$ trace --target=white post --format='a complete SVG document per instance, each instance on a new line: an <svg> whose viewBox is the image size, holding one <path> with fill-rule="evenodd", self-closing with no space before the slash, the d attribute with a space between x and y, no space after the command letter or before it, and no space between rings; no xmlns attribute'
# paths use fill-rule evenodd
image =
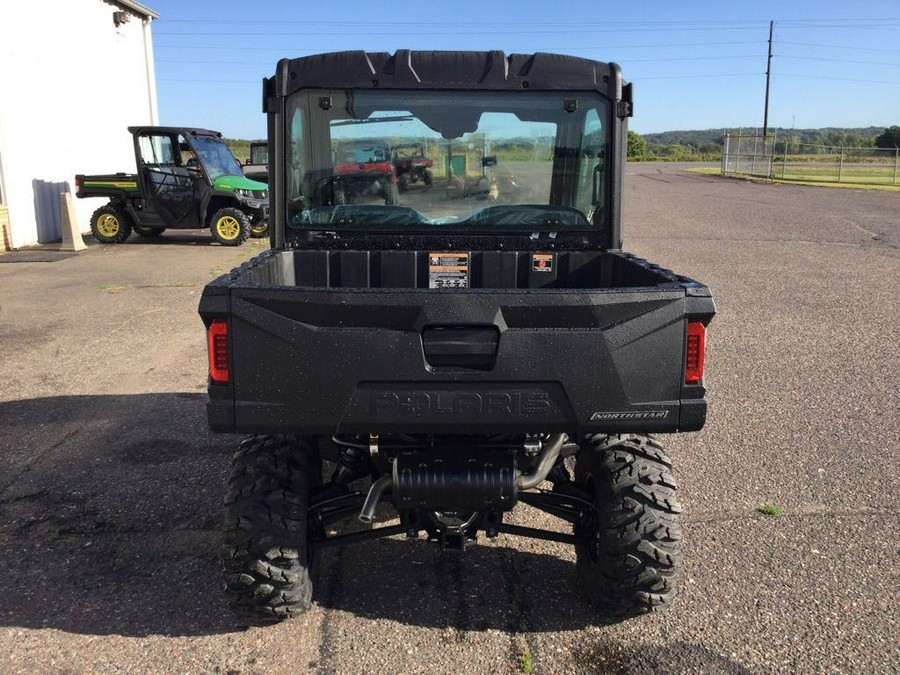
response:
<svg viewBox="0 0 900 675"><path fill-rule="evenodd" d="M783 159L782 168L782 174L781 178L784 179L786 171L786 165L788 149L788 138L785 138L784 145Z"/></svg>
<svg viewBox="0 0 900 675"><path fill-rule="evenodd" d="M772 141L770 146L764 138L765 149L768 156L768 173L767 178L770 179L774 178L774 155L776 150L777 138L777 127L772 137Z"/></svg>
<svg viewBox="0 0 900 675"><path fill-rule="evenodd" d="M59 196L60 202L60 211L62 230L62 242L60 246L60 251L75 252L85 250L87 247L84 242L77 224L77 218L75 212L71 193L67 192L61 192Z"/></svg>
<svg viewBox="0 0 900 675"><path fill-rule="evenodd" d="M728 162L729 148L730 134L725 133L725 140L721 164L721 174L726 176Z"/></svg>

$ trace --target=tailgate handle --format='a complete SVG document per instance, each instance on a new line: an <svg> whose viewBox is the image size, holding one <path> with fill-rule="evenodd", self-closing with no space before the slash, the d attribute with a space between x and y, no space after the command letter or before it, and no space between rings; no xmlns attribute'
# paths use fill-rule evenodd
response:
<svg viewBox="0 0 900 675"><path fill-rule="evenodd" d="M495 364L498 349L500 332L496 326L427 326L422 332L422 340L425 358L428 365L438 368L442 367L465 368L481 370L490 370Z"/></svg>

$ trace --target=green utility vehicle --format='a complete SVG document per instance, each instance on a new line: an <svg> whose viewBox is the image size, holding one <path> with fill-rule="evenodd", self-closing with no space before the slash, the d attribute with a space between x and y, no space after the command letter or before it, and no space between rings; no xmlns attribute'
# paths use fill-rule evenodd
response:
<svg viewBox="0 0 900 675"><path fill-rule="evenodd" d="M168 229L194 229L209 228L215 240L226 246L238 246L249 237L263 237L268 235L268 193L266 185L244 177L240 165L222 139L219 132L193 128L141 126L127 128L133 135L137 170L135 174L76 175L76 194L78 198L105 197L111 201L95 211L91 218L91 232L101 243L122 243L134 232L141 236L158 236Z"/></svg>

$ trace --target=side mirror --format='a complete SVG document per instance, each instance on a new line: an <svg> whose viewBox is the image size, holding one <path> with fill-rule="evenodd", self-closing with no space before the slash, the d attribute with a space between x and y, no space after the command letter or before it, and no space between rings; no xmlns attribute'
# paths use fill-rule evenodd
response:
<svg viewBox="0 0 900 675"><path fill-rule="evenodd" d="M485 167L496 166L498 162L496 156L485 156L482 160L482 166Z"/></svg>

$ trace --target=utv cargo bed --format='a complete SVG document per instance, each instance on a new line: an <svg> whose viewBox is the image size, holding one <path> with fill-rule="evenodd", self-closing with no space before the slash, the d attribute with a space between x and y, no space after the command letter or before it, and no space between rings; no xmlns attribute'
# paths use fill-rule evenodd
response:
<svg viewBox="0 0 900 675"><path fill-rule="evenodd" d="M430 288L434 275L434 251L348 251L294 250L266 253L206 287L200 311L206 321L227 316L232 358L230 384L210 386L209 419L215 431L248 433L259 432L359 433L422 432L459 433L565 431L578 433L644 431L687 431L702 428L706 411L702 385L684 381L688 321L709 321L713 302L704 286L625 253L488 251L451 254L468 262L471 288ZM259 369L260 354L277 367Z"/></svg>

